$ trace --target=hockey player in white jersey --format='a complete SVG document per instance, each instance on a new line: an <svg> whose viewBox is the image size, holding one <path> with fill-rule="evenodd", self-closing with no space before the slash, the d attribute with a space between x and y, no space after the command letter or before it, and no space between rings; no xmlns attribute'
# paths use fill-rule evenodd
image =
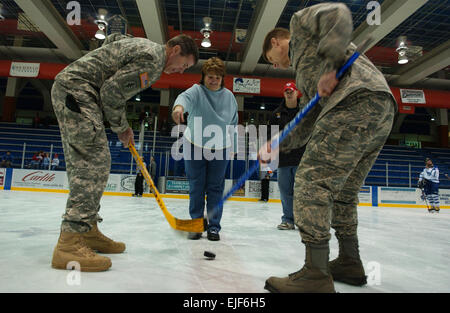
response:
<svg viewBox="0 0 450 313"><path fill-rule="evenodd" d="M439 169L433 165L431 158L426 158L425 163L426 166L420 175L418 183L419 188L423 189L426 198L431 206L427 208L430 213L438 212L440 211L439 190Z"/></svg>

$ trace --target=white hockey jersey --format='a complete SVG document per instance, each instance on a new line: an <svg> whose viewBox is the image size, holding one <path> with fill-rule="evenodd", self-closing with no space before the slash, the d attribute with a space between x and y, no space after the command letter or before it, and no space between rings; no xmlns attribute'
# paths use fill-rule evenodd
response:
<svg viewBox="0 0 450 313"><path fill-rule="evenodd" d="M437 167L434 167L430 168L424 168L424 169L420 175L419 180L420 181L422 181L424 179L430 180L431 181L435 183L439 183L439 170Z"/></svg>

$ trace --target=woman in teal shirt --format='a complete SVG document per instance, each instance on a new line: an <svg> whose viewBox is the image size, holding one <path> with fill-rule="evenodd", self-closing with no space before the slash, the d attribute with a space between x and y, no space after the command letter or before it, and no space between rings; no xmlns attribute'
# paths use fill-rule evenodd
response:
<svg viewBox="0 0 450 313"><path fill-rule="evenodd" d="M179 95L175 101L172 117L177 124L184 123L183 113L187 113L187 127L184 133L183 154L185 162L185 167L190 187L189 194L190 198L189 211L192 218L200 218L204 217L205 195L208 221L207 238L214 241L220 240L219 232L221 229L220 222L222 215L223 207L218 205L223 195L225 182L225 174L229 162L230 150L234 151L236 144L233 131L238 122L237 103L233 93L224 87L225 67L223 61L216 57L207 60L202 67L202 79L200 84L196 84ZM189 239L201 239L202 233L190 233Z"/></svg>

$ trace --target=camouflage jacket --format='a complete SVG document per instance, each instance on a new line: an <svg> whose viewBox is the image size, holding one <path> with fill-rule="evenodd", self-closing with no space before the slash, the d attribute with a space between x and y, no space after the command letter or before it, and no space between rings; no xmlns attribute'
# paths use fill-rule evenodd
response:
<svg viewBox="0 0 450 313"><path fill-rule="evenodd" d="M144 38L136 38L115 34L107 37L102 47L90 52L69 65L56 76L55 81L64 87L68 93L72 94L80 104L81 109L89 114L89 106L95 103L102 109L106 118L114 132L119 133L124 132L129 126L126 116L126 101L135 95L149 87L160 78L164 68L166 60L165 46L153 42Z"/></svg>
<svg viewBox="0 0 450 313"><path fill-rule="evenodd" d="M356 47L351 41L353 26L351 12L344 4L334 3L323 3L306 8L295 13L290 21L290 59L296 75L296 85L303 95L300 101L300 109L304 108L309 101L315 96L319 79L324 74L340 68L351 55L356 51ZM390 94L395 100L383 75L371 62L365 55L361 55L343 77L330 97L324 97L319 102L303 119L279 147L289 150L303 146L309 140L315 123L331 109L349 95L359 89L366 89L374 91L383 91Z"/></svg>

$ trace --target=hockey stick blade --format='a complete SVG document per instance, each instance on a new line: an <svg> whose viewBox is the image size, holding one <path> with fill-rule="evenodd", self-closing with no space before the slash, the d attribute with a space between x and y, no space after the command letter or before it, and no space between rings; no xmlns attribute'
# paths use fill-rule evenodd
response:
<svg viewBox="0 0 450 313"><path fill-rule="evenodd" d="M170 226L176 230L188 232L192 232L201 233L205 231L207 227L207 222L205 218L201 218L186 220L178 219L173 216L168 210L163 200L148 172L135 148L133 145L129 145L129 149L141 171L146 181L154 195L157 202L159 206L167 220Z"/></svg>

